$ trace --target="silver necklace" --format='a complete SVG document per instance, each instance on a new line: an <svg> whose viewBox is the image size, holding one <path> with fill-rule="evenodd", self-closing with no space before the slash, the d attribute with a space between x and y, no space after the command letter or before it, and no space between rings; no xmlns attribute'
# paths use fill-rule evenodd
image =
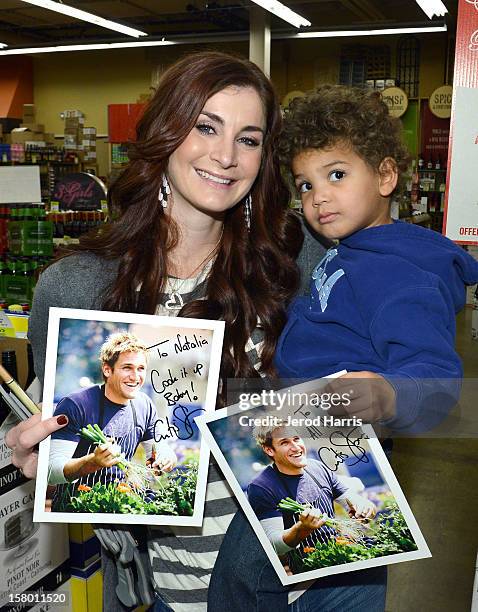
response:
<svg viewBox="0 0 478 612"><path fill-rule="evenodd" d="M192 292L206 277L210 270L216 254L216 251L222 239L223 231L221 231L221 235L211 251L208 254L190 274L185 278L174 279L179 282L170 288L166 293L168 297L164 305L168 310L181 310L184 305L184 302L180 291L186 282L194 279L194 275L198 273L192 286L189 290L188 293ZM167 281L172 285L170 276Z"/></svg>

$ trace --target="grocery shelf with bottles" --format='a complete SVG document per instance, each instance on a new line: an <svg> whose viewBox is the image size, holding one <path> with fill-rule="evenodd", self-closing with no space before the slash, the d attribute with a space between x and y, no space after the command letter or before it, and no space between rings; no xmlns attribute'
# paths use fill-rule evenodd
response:
<svg viewBox="0 0 478 612"><path fill-rule="evenodd" d="M16 204L8 205L2 204L0 208L0 300L8 305L15 304L30 304L32 299L36 270L48 263L53 255L53 225L47 218L44 204Z"/></svg>
<svg viewBox="0 0 478 612"><path fill-rule="evenodd" d="M6 305L17 304L30 305L38 271L52 260L57 248L78 243L80 236L104 223L106 219L106 213L100 210L92 211L47 211L43 204L14 204L10 205L0 205L0 303Z"/></svg>

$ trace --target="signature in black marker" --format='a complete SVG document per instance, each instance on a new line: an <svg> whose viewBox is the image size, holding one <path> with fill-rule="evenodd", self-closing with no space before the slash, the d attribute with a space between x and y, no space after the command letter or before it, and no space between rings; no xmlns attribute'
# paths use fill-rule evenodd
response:
<svg viewBox="0 0 478 612"><path fill-rule="evenodd" d="M368 436L362 432L358 436L355 432L360 428L356 427L345 434L341 431L337 430L331 433L329 437L329 441L332 446L324 446L318 449L317 453L321 461L333 471L337 471L339 465L352 457L356 459L346 464L351 467L361 462L368 463L370 460L366 453L366 451L360 444L363 438L368 439ZM333 447L342 448L346 448L349 453L338 451ZM333 468L329 465L330 460L335 464Z"/></svg>
<svg viewBox="0 0 478 612"><path fill-rule="evenodd" d="M172 421L167 417L158 419L155 424L154 440L157 442L168 439L175 438L182 440L187 440L194 436L194 419L197 414L204 412L204 408L196 407L189 408L178 403L172 413ZM156 430L160 429L163 433Z"/></svg>

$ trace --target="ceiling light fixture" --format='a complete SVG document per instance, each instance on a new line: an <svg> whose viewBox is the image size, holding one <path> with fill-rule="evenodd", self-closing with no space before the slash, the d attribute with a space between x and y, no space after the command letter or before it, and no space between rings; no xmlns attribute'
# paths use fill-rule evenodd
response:
<svg viewBox="0 0 478 612"><path fill-rule="evenodd" d="M4 48L8 46L8 45L4 43L0 43L0 48Z"/></svg>
<svg viewBox="0 0 478 612"><path fill-rule="evenodd" d="M140 48L171 45L207 43L221 41L244 41L248 39L248 33L217 37L195 37L194 39L187 37L176 38L175 40L156 40L136 41L121 43L78 44L25 48L18 48L0 49L0 56L7 55L16 55L74 51L104 50L141 47ZM364 36L409 34L447 32L446 25L426 27L405 27L390 29L364 30L336 31L323 31L292 33L279 33L271 35L273 40L283 39L353 37Z"/></svg>
<svg viewBox="0 0 478 612"><path fill-rule="evenodd" d="M361 30L339 31L302 32L288 36L288 38L325 38L346 37L369 36L405 34L427 33L442 32L448 31L446 25L441 26L425 27L410 27L402 28Z"/></svg>
<svg viewBox="0 0 478 612"><path fill-rule="evenodd" d="M307 20L287 7L277 0L251 0L256 4L280 18L298 28L305 26L310 26L311 22Z"/></svg>
<svg viewBox="0 0 478 612"><path fill-rule="evenodd" d="M157 41L153 41L148 41L140 42L118 43L90 44L86 44L50 46L29 48L20 48L4 50L0 50L0 56L7 55L14 55L33 54L59 52L74 51L104 50L140 47L148 47L172 45L177 44L175 41L161 40Z"/></svg>
<svg viewBox="0 0 478 612"><path fill-rule="evenodd" d="M67 15L75 18L84 21L137 38L143 36L147 36L147 33L120 24L113 21L107 20L88 12L78 9L69 6L52 0L22 0L23 2Z"/></svg>
<svg viewBox="0 0 478 612"><path fill-rule="evenodd" d="M429 19L432 19L434 15L441 17L445 15L448 11L446 7L441 0L415 0L420 7L425 13Z"/></svg>

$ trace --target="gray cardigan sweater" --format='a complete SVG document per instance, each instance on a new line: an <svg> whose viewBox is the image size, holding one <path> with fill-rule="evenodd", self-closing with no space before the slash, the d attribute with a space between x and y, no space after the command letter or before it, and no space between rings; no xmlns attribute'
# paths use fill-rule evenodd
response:
<svg viewBox="0 0 478 612"><path fill-rule="evenodd" d="M50 306L89 309L101 309L101 305L110 285L114 281L118 268L118 261L108 261L88 253L79 253L61 260L44 270L36 289L30 324L29 336L33 347L36 373L42 382L44 377L45 355L48 319L48 310ZM203 541L203 549L190 554L190 562L179 567L176 562L174 571L169 564L169 570L180 577L188 591L188 597L205 605L203 589L197 589L196 582L189 580L196 575L197 556L206 551L210 554L218 552L217 535L209 536L205 535ZM323 256L325 249L308 229L304 227L305 238L303 247L297 261L302 273L301 293L308 291L310 273ZM114 589L118 581L116 566L113 560L105 553L102 558L105 587L104 595L108 598L108 609L117 611L126 609L116 596ZM235 509L235 505L230 499L221 499L221 505L217 506L214 500L206 502L206 513L208 503L214 506L209 509L218 521L230 512L231 504ZM176 548L176 535L162 534L160 542L162 547L171 547L172 554ZM163 560L155 554L150 569L161 574ZM276 598L280 605L287 606L286 590L282 587ZM258 565L269 565L263 551L258 552ZM151 533L147 544L155 550L155 537ZM189 544L185 536L180 544L188 550ZM252 534L251 528L246 525L242 530ZM210 467L209 479L214 478L214 470ZM161 582L156 584L157 588L163 587ZM255 592L250 597L255 598Z"/></svg>
<svg viewBox="0 0 478 612"><path fill-rule="evenodd" d="M81 252L57 261L42 273L35 290L28 334L33 350L35 373L43 384L45 362L49 307L55 307L100 310L104 297L116 276L119 264L118 260L106 260L91 253ZM303 246L297 260L301 273L301 286L298 293L302 294L308 291L312 270L322 257L325 250L318 237L307 225L302 224L305 237Z"/></svg>

